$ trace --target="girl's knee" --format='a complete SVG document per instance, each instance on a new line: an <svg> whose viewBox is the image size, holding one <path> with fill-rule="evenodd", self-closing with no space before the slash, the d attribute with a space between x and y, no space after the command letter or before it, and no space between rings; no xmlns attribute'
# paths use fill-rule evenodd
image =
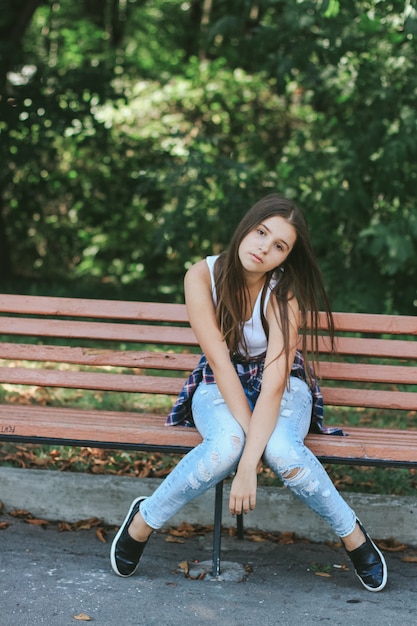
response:
<svg viewBox="0 0 417 626"><path fill-rule="evenodd" d="M243 451L245 440L244 436L237 433L228 433L221 441L218 449L219 455L225 464L234 466L238 462Z"/></svg>
<svg viewBox="0 0 417 626"><path fill-rule="evenodd" d="M242 453L245 441L243 434L230 432L207 442L209 448L209 452L206 458L210 459L210 465L213 467L219 467L220 471L228 468L229 467L234 468L238 462Z"/></svg>
<svg viewBox="0 0 417 626"><path fill-rule="evenodd" d="M192 489L199 489L204 485L210 485L215 483L229 475L235 470L243 449L243 439L237 435L232 434L217 442L211 441L209 446L207 441L201 444L202 449L207 446L204 452L190 470L187 475L187 480Z"/></svg>
<svg viewBox="0 0 417 626"><path fill-rule="evenodd" d="M269 442L265 450L264 457L267 464L277 475L284 479L287 478L292 477L292 473L302 462L303 458L302 449L304 444L301 443L297 445L283 438L277 442Z"/></svg>

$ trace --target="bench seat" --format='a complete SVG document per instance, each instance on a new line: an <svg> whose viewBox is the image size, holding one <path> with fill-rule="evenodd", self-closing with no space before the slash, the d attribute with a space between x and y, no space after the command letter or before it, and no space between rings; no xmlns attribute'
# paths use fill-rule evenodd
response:
<svg viewBox="0 0 417 626"><path fill-rule="evenodd" d="M172 427L165 426L165 416L146 413L88 410L18 405L0 405L1 437L6 440L56 445L83 446L132 450L162 451L172 453L185 453L200 443L201 438L197 430L180 426ZM357 427L348 427L344 429L345 436L309 434L306 440L308 446L321 461L329 463L346 463L358 465L407 466L417 466L417 430L404 430Z"/></svg>

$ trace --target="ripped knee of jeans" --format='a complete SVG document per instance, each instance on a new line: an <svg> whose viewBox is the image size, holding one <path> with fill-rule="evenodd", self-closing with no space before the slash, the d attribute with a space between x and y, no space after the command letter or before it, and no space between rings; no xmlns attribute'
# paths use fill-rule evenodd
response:
<svg viewBox="0 0 417 626"><path fill-rule="evenodd" d="M217 448L213 448L210 453L198 461L197 465L188 475L188 482L192 489L199 489L203 484L207 484L211 482L217 482L225 473L233 471L240 457L244 443L244 439L238 435L234 434L230 436L229 445Z"/></svg>
<svg viewBox="0 0 417 626"><path fill-rule="evenodd" d="M242 438L238 435L233 435L231 436L231 440L232 448L233 452L237 452L239 453L242 451L244 442Z"/></svg>
<svg viewBox="0 0 417 626"><path fill-rule="evenodd" d="M296 478L300 470L300 468L293 468L292 470L288 470L282 474L282 477L286 480Z"/></svg>
<svg viewBox="0 0 417 626"><path fill-rule="evenodd" d="M188 478L188 482L192 489L198 489L202 484L210 482L214 475L216 466L220 464L220 455L217 450L213 450L209 458L208 462L204 458L199 461L195 470L189 473Z"/></svg>
<svg viewBox="0 0 417 626"><path fill-rule="evenodd" d="M318 479L311 476L313 471L306 467L294 467L294 468L285 470L281 475L284 484L295 491L300 490L307 494L313 494L317 492L320 484Z"/></svg>

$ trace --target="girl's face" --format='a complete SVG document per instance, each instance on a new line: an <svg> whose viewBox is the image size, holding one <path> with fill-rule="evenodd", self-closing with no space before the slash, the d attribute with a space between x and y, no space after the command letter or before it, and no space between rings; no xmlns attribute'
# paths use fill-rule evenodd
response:
<svg viewBox="0 0 417 626"><path fill-rule="evenodd" d="M244 237L239 246L238 255L243 267L245 273L247 277L258 274L264 275L269 271L276 268L282 264L288 256L293 248L297 237L295 228L281 216L274 216L266 219L258 225Z"/></svg>

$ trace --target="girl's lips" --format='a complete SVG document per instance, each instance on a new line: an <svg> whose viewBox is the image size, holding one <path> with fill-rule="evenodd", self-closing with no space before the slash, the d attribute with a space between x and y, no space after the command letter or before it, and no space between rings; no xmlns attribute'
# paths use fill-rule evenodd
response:
<svg viewBox="0 0 417 626"><path fill-rule="evenodd" d="M251 253L252 258L258 263L263 263L263 262L262 258L257 255L253 253Z"/></svg>

